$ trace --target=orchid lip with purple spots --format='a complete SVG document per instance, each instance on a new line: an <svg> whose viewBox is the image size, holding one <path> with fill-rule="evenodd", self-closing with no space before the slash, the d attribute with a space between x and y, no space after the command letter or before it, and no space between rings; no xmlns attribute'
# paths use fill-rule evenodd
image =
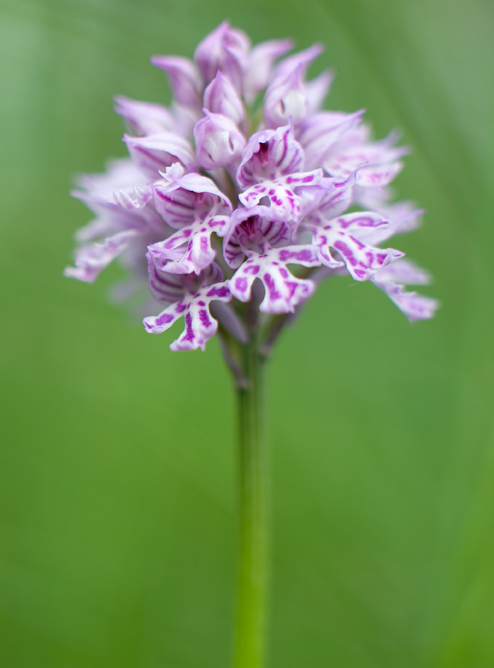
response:
<svg viewBox="0 0 494 668"><path fill-rule="evenodd" d="M248 326L243 321L243 303L253 300L263 318L295 312L316 290L316 278L346 274L359 282L371 280L411 321L433 317L438 301L405 290L406 284L428 284L428 275L396 249L381 246L389 237L416 229L422 212L408 202L392 202L389 185L402 168L407 148L398 146L396 133L375 142L360 110L352 113L320 110L334 76L329 69L311 81L307 76L308 67L323 50L319 44L289 56L291 40L272 40L253 46L245 33L224 22L202 40L191 59L172 55L154 56L150 62L167 74L173 99L169 106L117 97L115 109L129 127L124 139L130 158L112 162L104 175L88 175L74 194L90 208L96 218L76 235L82 244L75 252L75 266L65 269L65 275L90 283L116 257L130 274L129 283L150 290L153 301L166 307L157 315L144 318L146 332L161 333L183 316L186 329L171 346L173 350L203 349L215 332L240 332L238 340L244 343ZM211 316L209 305L218 301L217 319Z"/></svg>

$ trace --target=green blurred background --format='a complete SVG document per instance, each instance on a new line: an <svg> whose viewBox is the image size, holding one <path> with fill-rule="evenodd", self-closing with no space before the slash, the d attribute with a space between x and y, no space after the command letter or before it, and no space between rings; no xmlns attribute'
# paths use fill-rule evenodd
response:
<svg viewBox="0 0 494 668"><path fill-rule="evenodd" d="M83 0L2 0L0 34L1 110L1 438L0 666L7 668L226 668L229 664L232 625L235 546L234 431L232 390L215 340L204 353L171 353L167 347L179 330L152 337L122 309L107 304L107 292L120 271L108 269L93 287L62 278L62 269L71 257L73 232L90 218L88 210L67 195L74 172L102 171L106 158L125 155L120 119L112 111L113 94L153 101L168 101L163 75L147 63L152 54L177 53L190 56L198 41L226 17L257 40L293 35L301 48L320 40L328 48L313 71L332 65L338 73L328 105L349 112L364 106L378 138L396 126L414 150L396 184L399 197L415 200L427 210L424 228L396 243L437 278L427 292L444 304L435 321L411 325L378 289L343 278L322 285L300 318L279 343L270 367L270 426L272 439L273 557L269 668L486 668L494 666L494 631L493 232L494 4L489 0L261 0L235 5L225 0Z"/></svg>

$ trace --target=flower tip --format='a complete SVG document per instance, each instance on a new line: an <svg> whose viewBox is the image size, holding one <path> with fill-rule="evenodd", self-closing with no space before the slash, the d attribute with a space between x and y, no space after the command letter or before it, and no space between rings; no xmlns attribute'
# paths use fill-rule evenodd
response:
<svg viewBox="0 0 494 668"><path fill-rule="evenodd" d="M146 332L155 334L160 332L155 331L155 318L153 317L147 317L142 320Z"/></svg>
<svg viewBox="0 0 494 668"><path fill-rule="evenodd" d="M63 273L64 277L73 278L82 282L93 284L98 274L83 270L84 268L68 266L64 268Z"/></svg>
<svg viewBox="0 0 494 668"><path fill-rule="evenodd" d="M186 352L196 350L200 348L202 352L205 352L206 346L206 342L203 340L199 341L194 344L186 341L180 341L180 338L171 343L169 347L171 351L175 352L188 351Z"/></svg>
<svg viewBox="0 0 494 668"><path fill-rule="evenodd" d="M296 43L295 39L291 37L289 37L278 40L278 45L280 49L284 49L285 54L288 50L292 50L295 47Z"/></svg>
<svg viewBox="0 0 494 668"><path fill-rule="evenodd" d="M87 195L80 190L77 189L73 189L69 191L70 196L79 199L85 199L83 198Z"/></svg>
<svg viewBox="0 0 494 668"><path fill-rule="evenodd" d="M122 95L117 95L113 97L114 104L114 108L124 106L128 101L130 99Z"/></svg>
<svg viewBox="0 0 494 668"><path fill-rule="evenodd" d="M425 320L429 320L435 317L437 311L441 306L441 301L415 293L408 293L414 296L418 303L418 307L415 312L410 313L407 315L408 319L411 324Z"/></svg>

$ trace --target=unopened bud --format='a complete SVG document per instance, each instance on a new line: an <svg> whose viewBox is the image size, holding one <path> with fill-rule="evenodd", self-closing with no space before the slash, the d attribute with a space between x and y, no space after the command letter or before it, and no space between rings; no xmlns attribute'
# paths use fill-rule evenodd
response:
<svg viewBox="0 0 494 668"><path fill-rule="evenodd" d="M242 102L232 85L222 73L218 71L215 77L205 90L204 95L204 105L209 111L229 118L237 125L244 119L244 111Z"/></svg>
<svg viewBox="0 0 494 668"><path fill-rule="evenodd" d="M194 138L196 146L197 161L203 169L212 170L231 165L241 154L246 144L245 139L234 123L230 119L218 114L211 113L206 109L202 109L206 116L197 123L194 129Z"/></svg>
<svg viewBox="0 0 494 668"><path fill-rule="evenodd" d="M283 125L287 125L290 117L295 125L306 116L306 99L301 74L302 65L299 65L293 72L284 77L275 79L268 88L266 92L264 104L264 118L267 126L275 128Z"/></svg>

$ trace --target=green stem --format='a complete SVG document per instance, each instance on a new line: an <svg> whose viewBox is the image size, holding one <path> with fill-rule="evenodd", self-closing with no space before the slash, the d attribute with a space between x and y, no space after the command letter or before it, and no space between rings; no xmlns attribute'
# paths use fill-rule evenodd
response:
<svg viewBox="0 0 494 668"><path fill-rule="evenodd" d="M239 428L239 464L240 472L239 517L239 555L237 588L234 668L262 668L264 664L267 586L268 502L268 456L264 430L264 416L263 375L264 357L259 353L257 341L254 340L243 347L244 369L247 382L237 389Z"/></svg>

